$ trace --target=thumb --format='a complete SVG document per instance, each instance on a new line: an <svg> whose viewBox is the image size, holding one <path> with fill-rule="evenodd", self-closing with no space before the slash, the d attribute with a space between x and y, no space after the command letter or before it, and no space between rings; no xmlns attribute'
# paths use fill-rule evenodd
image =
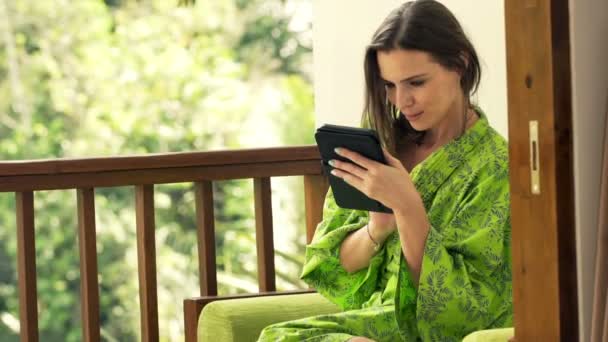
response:
<svg viewBox="0 0 608 342"><path fill-rule="evenodd" d="M396 158L391 155L385 148L382 148L384 156L388 165L399 168L403 168L403 166L401 162Z"/></svg>

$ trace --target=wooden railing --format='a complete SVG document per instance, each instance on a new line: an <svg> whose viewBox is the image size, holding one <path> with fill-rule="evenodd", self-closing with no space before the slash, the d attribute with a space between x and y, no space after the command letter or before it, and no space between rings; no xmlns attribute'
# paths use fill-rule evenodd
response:
<svg viewBox="0 0 608 342"><path fill-rule="evenodd" d="M327 190L327 182L322 173L318 149L314 146L295 147L168 154L105 158L41 160L31 161L0 162L0 192L14 192L16 196L17 247L20 324L21 341L38 341L37 285L36 272L34 217L34 191L46 190L75 189L77 193L77 206L81 279L82 327L84 341L100 341L99 287L97 266L94 189L104 187L133 186L135 193L141 333L142 341L159 341L157 294L154 204L154 184L190 182L195 183L195 191L200 289L200 296L217 296L217 289L212 181L251 178L254 183L255 211L259 286L260 292L275 291L274 255L270 177L303 175L304 179L307 241L312 238L316 224L320 221L324 194ZM196 317L185 317L186 324L198 321L199 310L195 312Z"/></svg>

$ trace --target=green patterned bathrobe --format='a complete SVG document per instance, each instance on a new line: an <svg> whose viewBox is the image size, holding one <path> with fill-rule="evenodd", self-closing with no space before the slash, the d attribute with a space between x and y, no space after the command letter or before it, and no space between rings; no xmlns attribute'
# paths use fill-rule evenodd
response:
<svg viewBox="0 0 608 342"><path fill-rule="evenodd" d="M338 208L330 191L326 198L322 221L317 228L313 241L307 248L302 278L327 298L342 307L344 312L276 324L266 328L260 337L260 341L345 341L354 336L363 336L379 341L459 341L467 334L475 330L512 325L512 305L508 157L507 143L488 123L487 118L481 113L481 119L460 138L440 148L412 170L411 177L422 198L432 227L427 238L418 289L414 286L401 250L398 233L394 233L372 259L368 268L349 274L342 267L339 260L339 249L342 241L350 233L365 226L368 221L368 212Z"/></svg>

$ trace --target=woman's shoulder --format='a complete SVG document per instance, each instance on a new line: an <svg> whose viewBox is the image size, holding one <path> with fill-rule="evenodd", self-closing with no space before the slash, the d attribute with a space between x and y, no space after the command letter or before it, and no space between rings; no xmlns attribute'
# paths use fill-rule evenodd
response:
<svg viewBox="0 0 608 342"><path fill-rule="evenodd" d="M489 180L508 183L509 179L509 152L507 140L497 131L487 122L481 123L487 127L479 131L482 135L467 159L468 161L460 171L466 174L465 178L477 182L485 182Z"/></svg>
<svg viewBox="0 0 608 342"><path fill-rule="evenodd" d="M488 159L500 161L505 162L503 163L508 164L508 159L509 155L508 144L507 140L498 132L491 126L488 126L487 137L481 145L481 151Z"/></svg>
<svg viewBox="0 0 608 342"><path fill-rule="evenodd" d="M486 114L478 107L475 107L476 111L480 117L477 130L476 131L479 135L473 154L479 167L486 167L491 164L502 165L503 168L508 169L508 162L509 156L508 143L505 137L496 130L490 123Z"/></svg>

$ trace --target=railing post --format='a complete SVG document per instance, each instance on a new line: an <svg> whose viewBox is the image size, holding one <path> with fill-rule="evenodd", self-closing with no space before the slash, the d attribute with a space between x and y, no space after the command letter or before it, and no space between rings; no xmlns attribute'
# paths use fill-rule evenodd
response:
<svg viewBox="0 0 608 342"><path fill-rule="evenodd" d="M94 189L90 188L77 190L79 238L81 289L82 302L81 306L82 318L83 340L89 342L93 342L100 341L99 297L96 239L95 209L94 198Z"/></svg>
<svg viewBox="0 0 608 342"><path fill-rule="evenodd" d="M153 185L141 185L136 187L136 217L137 239L138 263L139 285L140 306L142 341L147 342L154 342L159 340L157 292L155 246L154 190Z"/></svg>
<svg viewBox="0 0 608 342"><path fill-rule="evenodd" d="M37 299L36 261L35 242L34 217L34 200L32 191L16 192L17 245L18 263L19 305L20 321L20 337L22 342L35 342L39 341L38 324Z"/></svg>
<svg viewBox="0 0 608 342"><path fill-rule="evenodd" d="M271 194L271 188L270 177L254 178L255 215L256 225L256 239L258 266L259 288L260 292L272 291L276 291L274 255L273 230Z"/></svg>
<svg viewBox="0 0 608 342"><path fill-rule="evenodd" d="M195 199L196 209L198 248L199 270L200 296L208 296L217 295L216 253L215 246L215 232L212 181L195 182Z"/></svg>
<svg viewBox="0 0 608 342"><path fill-rule="evenodd" d="M305 205L306 221L306 239L307 243L311 242L318 224L322 219L324 199L329 187L327 177L323 175L305 175L304 178Z"/></svg>

